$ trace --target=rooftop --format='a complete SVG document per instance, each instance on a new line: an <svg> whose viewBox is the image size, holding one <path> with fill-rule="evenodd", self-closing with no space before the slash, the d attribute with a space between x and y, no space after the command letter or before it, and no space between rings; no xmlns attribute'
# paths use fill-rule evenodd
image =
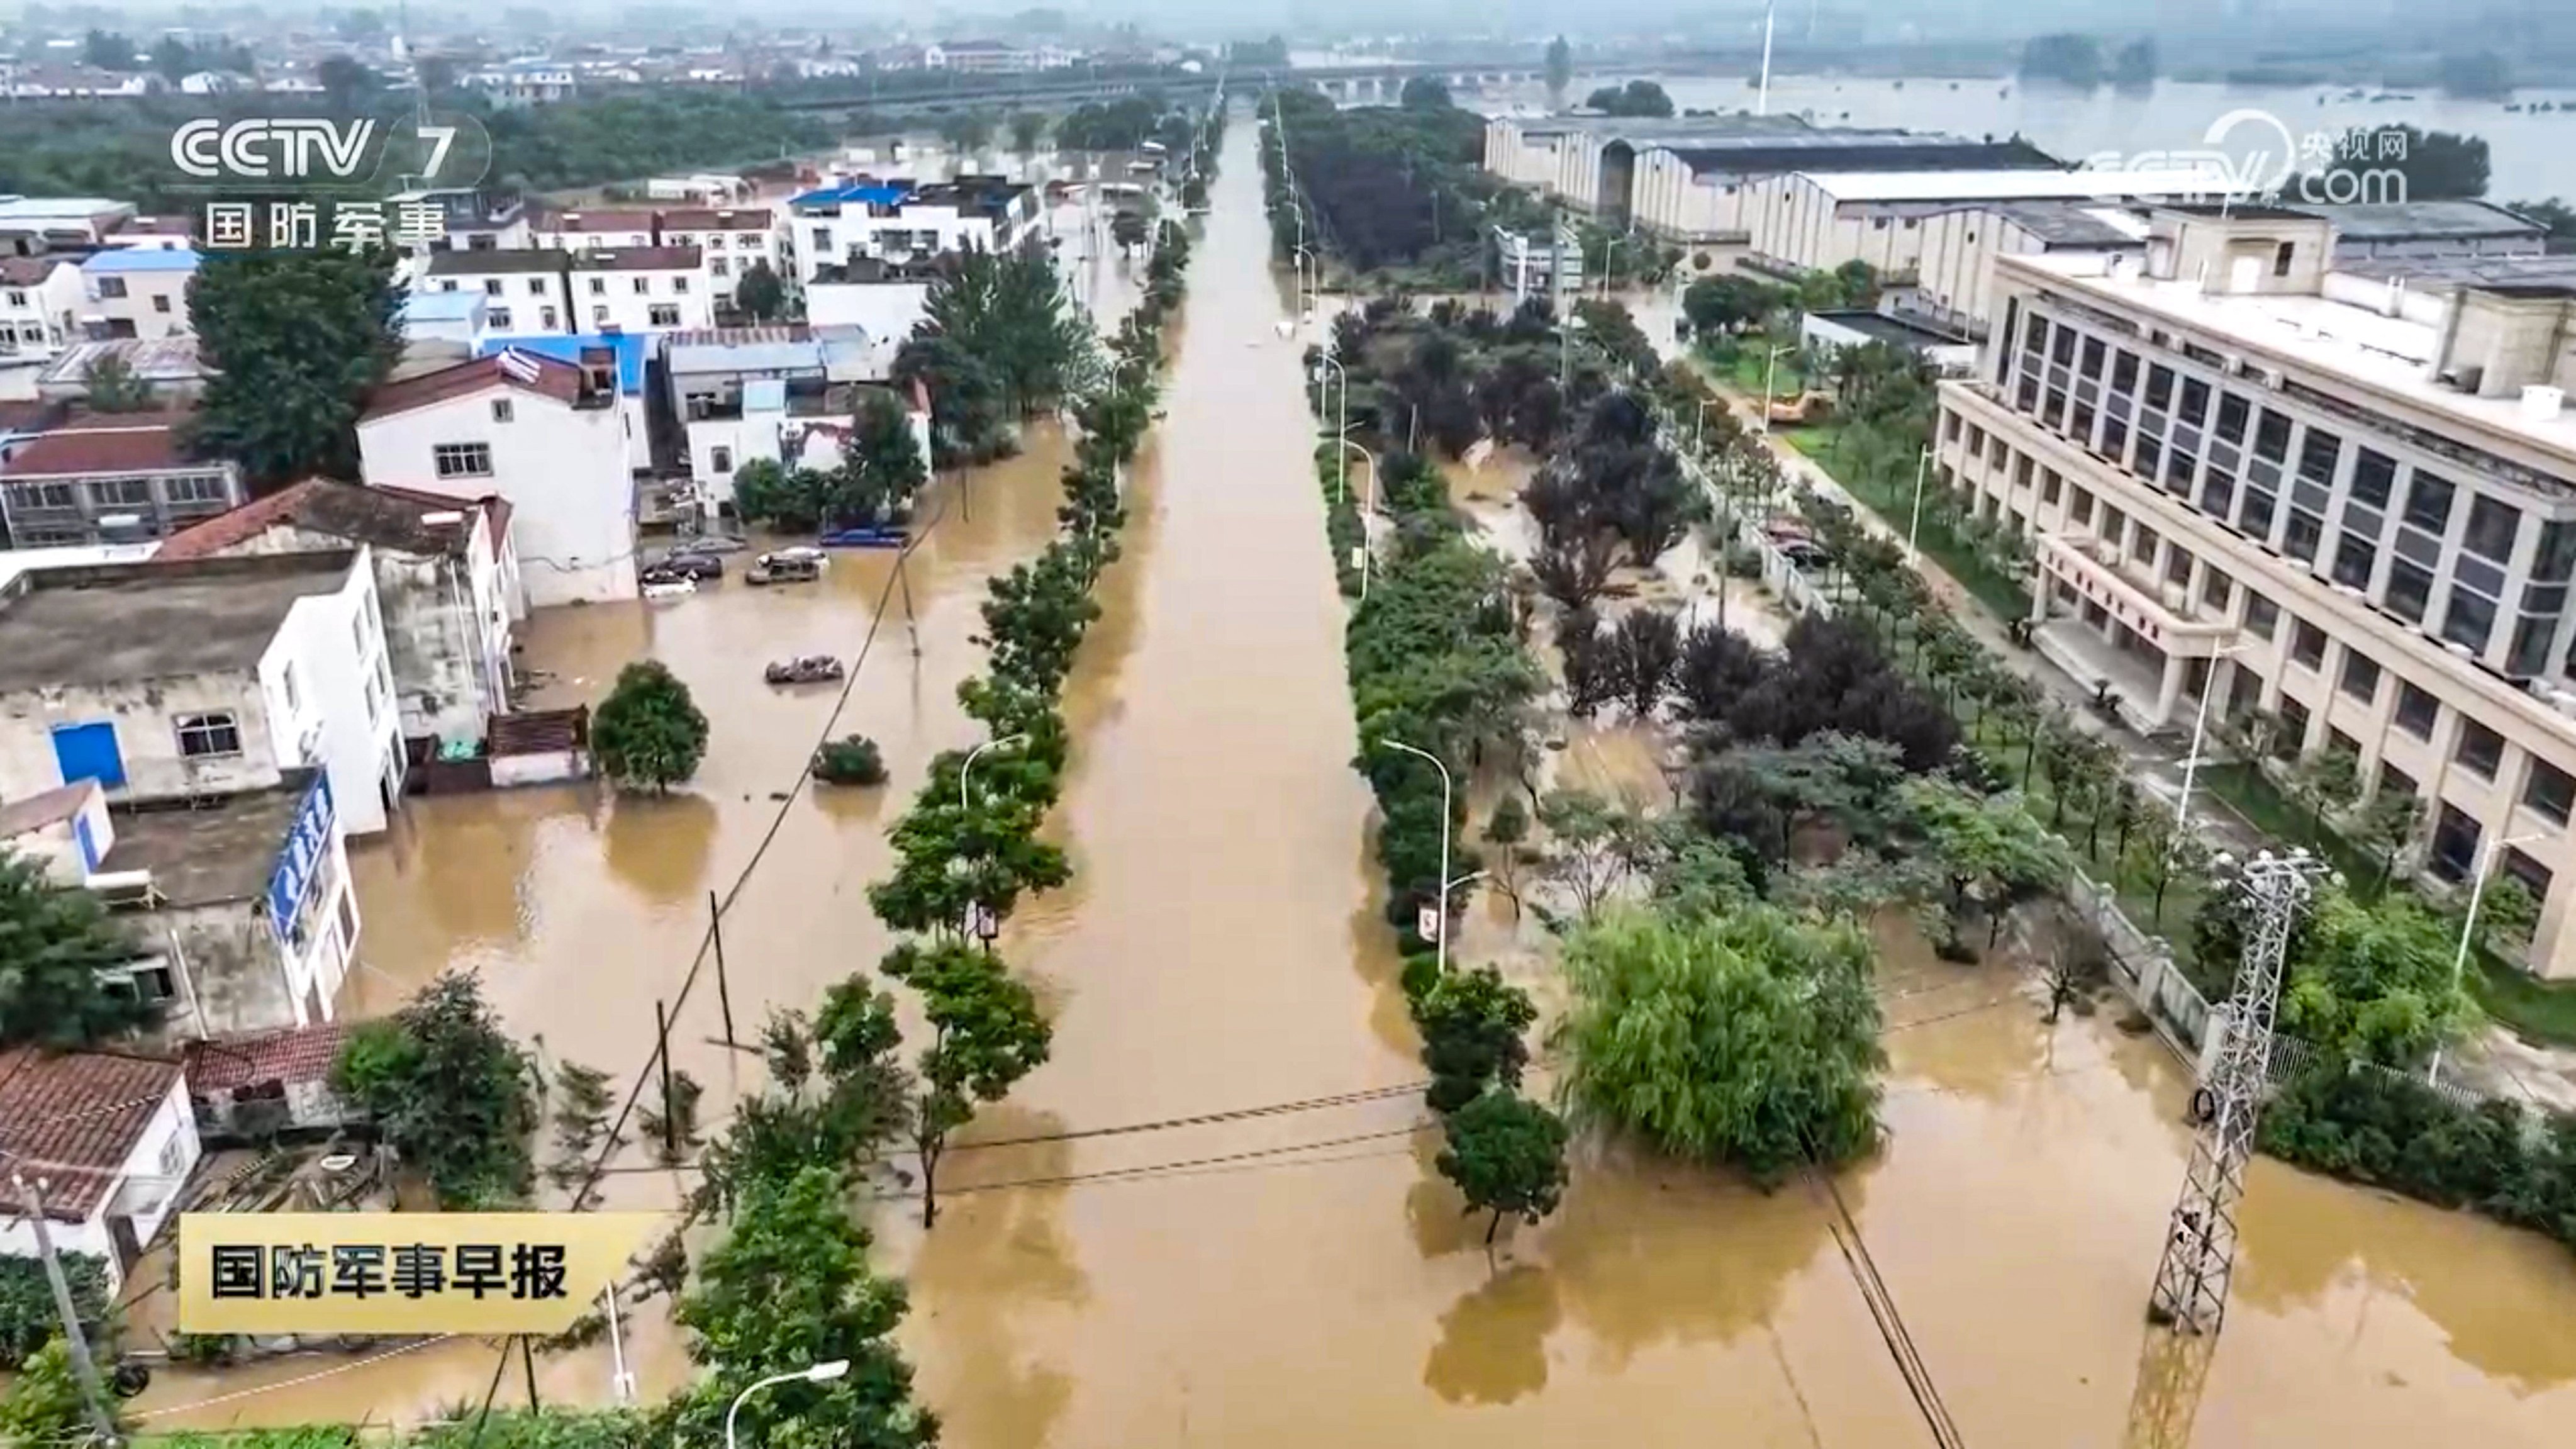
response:
<svg viewBox="0 0 2576 1449"><path fill-rule="evenodd" d="M1807 169L1826 163L1853 172L1956 171L2035 169L2062 170L2061 162L2026 141L1981 142L1935 133L1819 130L1803 133L1722 137L1663 146L1696 172L1747 174Z"/></svg>
<svg viewBox="0 0 2576 1449"><path fill-rule="evenodd" d="M0 199L0 227L48 221L85 220L115 213L133 211L132 203L104 198L32 198L23 196Z"/></svg>
<svg viewBox="0 0 2576 1449"><path fill-rule="evenodd" d="M12 287L30 287L42 284L58 266L78 266L77 258L59 255L0 257L0 283Z"/></svg>
<svg viewBox="0 0 2576 1449"><path fill-rule="evenodd" d="M2150 230L2146 220L2134 213L2114 205L2096 206L2074 201L2020 201L1995 204L1983 209L2018 226L2049 245L2072 247L2142 245Z"/></svg>
<svg viewBox="0 0 2576 1449"><path fill-rule="evenodd" d="M187 1077L193 1092L226 1091L275 1083L302 1084L325 1082L355 1023L345 1020L250 1034L193 1041L183 1049Z"/></svg>
<svg viewBox="0 0 2576 1449"><path fill-rule="evenodd" d="M163 273L194 272L202 259L194 249L165 249L130 247L110 249L96 253L82 263L84 274Z"/></svg>
<svg viewBox="0 0 2576 1449"><path fill-rule="evenodd" d="M2453 287L2464 285L2503 288L2576 283L2576 254L2506 257L2382 257L2335 263L2336 272L2382 281L2403 278L2410 286Z"/></svg>
<svg viewBox="0 0 2576 1449"><path fill-rule="evenodd" d="M17 801L0 802L0 842L5 842L27 832L64 821L78 813L91 793L99 788L97 780L85 778Z"/></svg>
<svg viewBox="0 0 2576 1449"><path fill-rule="evenodd" d="M166 563L217 556L275 527L289 526L390 552L465 556L472 542L471 515L461 511L457 499L315 478L184 528L163 541L154 559Z"/></svg>
<svg viewBox="0 0 2576 1449"><path fill-rule="evenodd" d="M1820 129L1793 114L1758 116L1740 112L1726 116L1659 117L1564 116L1510 119L1521 135L1580 134L1627 140L1637 146L1697 144L1709 138L1737 136L1778 138L1815 133Z"/></svg>
<svg viewBox="0 0 2576 1449"><path fill-rule="evenodd" d="M482 337L476 344L478 357L510 348L578 365L584 351L605 348L616 353L620 392L633 397L642 394L651 339L646 334L626 333L598 334L532 334Z"/></svg>
<svg viewBox="0 0 2576 1449"><path fill-rule="evenodd" d="M2392 241L2422 239L2463 239L2497 237L2543 237L2545 227L2493 203L2470 200L2453 200L2379 204L2301 205L2290 209L2330 220L2341 238L2356 241Z"/></svg>
<svg viewBox="0 0 2576 1449"><path fill-rule="evenodd" d="M85 1223L110 1197L124 1177L123 1168L183 1073L178 1061L94 1050L52 1054L21 1046L0 1054L0 1137L13 1153L45 1167L46 1218L64 1223ZM32 1205L19 1198L13 1185L0 1181L0 1207L21 1215Z"/></svg>
<svg viewBox="0 0 2576 1449"><path fill-rule="evenodd" d="M99 361L110 356L122 360L138 379L157 385L184 386L202 382L209 373L199 359L196 337L189 332L156 339L118 339L78 342L67 347L50 362L38 377L39 386L77 386L84 383L90 369Z"/></svg>
<svg viewBox="0 0 2576 1449"><path fill-rule="evenodd" d="M492 387L509 387L554 398L571 405L580 402L583 389L581 368L550 357L506 348L489 355L385 383L371 393L361 421L473 395Z"/></svg>
<svg viewBox="0 0 2576 1449"><path fill-rule="evenodd" d="M571 254L560 249L546 248L496 249L441 250L430 253L426 260L425 275L436 277L532 274L558 272L569 266Z"/></svg>
<svg viewBox="0 0 2576 1449"><path fill-rule="evenodd" d="M697 245L594 250L575 253L570 260L573 271L617 271L694 270L702 264L702 251Z"/></svg>
<svg viewBox="0 0 2576 1449"><path fill-rule="evenodd" d="M400 310L401 319L407 322L461 322L474 320L486 307L485 294L480 291L416 291L405 297Z"/></svg>
<svg viewBox="0 0 2576 1449"><path fill-rule="evenodd" d="M884 183L871 181L817 189L791 197L788 204L792 207L850 204L854 203L883 206L897 205L914 190L908 182Z"/></svg>
<svg viewBox="0 0 2576 1449"><path fill-rule="evenodd" d="M0 593L0 693L68 686L98 686L255 668L297 600L339 590L356 554L336 551L162 563L157 561L44 570L22 574Z"/></svg>
<svg viewBox="0 0 2576 1449"><path fill-rule="evenodd" d="M2147 171L2011 169L1991 170L1923 171L1805 172L1805 179L1840 203L1891 202L1949 202L2095 198L2103 200L2144 196L2212 196L2225 194L2236 184L2221 171L2195 168Z"/></svg>
<svg viewBox="0 0 2576 1449"><path fill-rule="evenodd" d="M574 209L554 212L537 219L535 225L538 230L578 233L615 233L640 232L649 236L654 229L655 213L648 209Z"/></svg>
<svg viewBox="0 0 2576 1449"><path fill-rule="evenodd" d="M101 873L149 871L155 891L172 907L187 908L259 899L266 892L281 851L317 772L310 769L283 770L279 786L242 792L193 805L181 802L113 811L114 844L100 866Z"/></svg>
<svg viewBox="0 0 2576 1449"><path fill-rule="evenodd" d="M661 213L661 228L666 231L766 231L772 226L772 213L768 207L747 207L743 208L714 208L669 210Z"/></svg>
<svg viewBox="0 0 2576 1449"><path fill-rule="evenodd" d="M866 368L869 350L867 330L855 325L808 326L801 324L776 324L760 326L688 330L669 333L667 365L673 376L730 372L777 372L816 370L835 380L859 380Z"/></svg>
<svg viewBox="0 0 2576 1449"><path fill-rule="evenodd" d="M1969 340L1963 336L1907 319L1862 308L1811 312L1806 314L1820 321L1832 323L1863 335L1871 340L1913 350L1931 347L1965 345Z"/></svg>
<svg viewBox="0 0 2576 1449"><path fill-rule="evenodd" d="M90 415L76 424L39 433L19 447L5 464L0 464L0 478L95 476L150 472L195 465L183 447L181 433L185 415L170 413Z"/></svg>
<svg viewBox="0 0 2576 1449"><path fill-rule="evenodd" d="M2439 327L2312 294L2235 295L2203 293L2195 282L2109 275L2100 256L2045 255L1997 256L1997 267L2024 270L2050 285L2127 314L2155 316L2308 371L2341 380L2343 389L2367 392L2428 418L2433 426L2505 436L2545 450L2576 467L2576 413L2534 418L2523 413L2518 397L2477 398L2436 382L2431 371L2440 347Z"/></svg>

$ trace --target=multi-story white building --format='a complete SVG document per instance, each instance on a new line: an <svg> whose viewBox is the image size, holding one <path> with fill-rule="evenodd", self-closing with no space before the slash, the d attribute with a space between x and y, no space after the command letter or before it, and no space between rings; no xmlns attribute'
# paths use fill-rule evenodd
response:
<svg viewBox="0 0 2576 1449"><path fill-rule="evenodd" d="M689 456L702 507L711 512L732 503L734 475L747 462L762 460L824 470L836 465L870 395L884 392L883 353L863 329L853 326L768 325L678 334L671 339L667 362L673 411L686 429ZM914 421L915 436L927 442L927 415Z"/></svg>
<svg viewBox="0 0 2576 1449"><path fill-rule="evenodd" d="M0 257L0 366L12 367L43 362L80 337L79 316L88 301L81 268L73 259L60 256L39 255L26 257ZM33 395L33 374L26 379L26 395Z"/></svg>
<svg viewBox="0 0 2576 1449"><path fill-rule="evenodd" d="M199 265L200 255L192 249L118 248L98 252L80 265L88 295L82 319L85 331L95 339L156 339L190 331L187 291Z"/></svg>
<svg viewBox="0 0 2576 1449"><path fill-rule="evenodd" d="M23 1159L52 1165L43 1189L48 1235L57 1251L100 1259L112 1293L118 1290L179 1201L201 1154L188 1085L179 1061L132 1052L80 1051L57 1054L24 1045L0 1055L0 1134ZM0 1207L9 1217L0 1227L0 1256L32 1260L42 1255L32 1217L37 1204L0 1184Z"/></svg>
<svg viewBox="0 0 2576 1449"><path fill-rule="evenodd" d="M2280 754L2349 750L2369 791L2403 790L2424 800L2423 868L2456 882L2495 862L2544 904L2529 962L2545 976L2575 976L2576 683L2569 666L2576 635L2576 422L2562 407L2576 379L2576 285L2465 285L2437 294L2328 272L2335 241L2325 219L2283 208L2158 208L2142 260L2011 254L1994 259L1996 327L1975 380L1945 384L1935 446L1940 478L1972 495L1978 511L2034 536L2040 650L2083 680L2109 684L2131 721L2148 729L2189 728L2204 697L2218 720L2276 719Z"/></svg>
<svg viewBox="0 0 2576 1449"><path fill-rule="evenodd" d="M578 365L513 349L387 384L374 393L357 427L364 481L456 498L460 507L494 494L509 502L521 581L531 607L635 598L635 476L629 464L628 413L621 408L615 355L601 348Z"/></svg>
<svg viewBox="0 0 2576 1449"><path fill-rule="evenodd" d="M106 239L137 215L134 203L103 198L45 198L11 197L0 200L0 255L34 255L49 251L97 247L106 244Z"/></svg>
<svg viewBox="0 0 2576 1449"><path fill-rule="evenodd" d="M656 246L656 214L648 209L613 209L574 209L545 212L532 217L529 224L532 243L537 247L572 251L607 250Z"/></svg>
<svg viewBox="0 0 2576 1449"><path fill-rule="evenodd" d="M481 291L486 299L484 326L492 334L668 331L712 326L715 288L708 275L704 253L694 247L647 247L623 249L567 250L563 249L446 251L431 253L423 262L420 288L435 292Z"/></svg>
<svg viewBox="0 0 2576 1449"><path fill-rule="evenodd" d="M1034 188L997 177L972 175L918 187L906 182L864 182L805 193L789 201L798 284L811 283L820 268L871 259L896 264L924 261L943 253L968 250L1009 251L1023 244L1040 218L1039 195Z"/></svg>
<svg viewBox="0 0 2576 1449"><path fill-rule="evenodd" d="M298 552L331 552L365 544L374 569L402 734L421 754L447 740L483 741L489 719L508 712L513 628L527 613L510 536L511 508L496 495L461 508L451 496L317 479L308 480L176 533L153 556L160 562Z"/></svg>
<svg viewBox="0 0 2576 1449"><path fill-rule="evenodd" d="M763 262L785 282L793 281L781 243L784 234L777 214L767 207L716 207L666 210L658 218L658 243L664 246L700 248L704 252L709 275L717 294L730 298L744 275Z"/></svg>

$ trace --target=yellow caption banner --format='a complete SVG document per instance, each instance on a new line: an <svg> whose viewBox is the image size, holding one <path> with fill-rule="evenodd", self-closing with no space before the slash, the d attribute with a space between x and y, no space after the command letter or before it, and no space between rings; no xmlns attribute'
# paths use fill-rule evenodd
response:
<svg viewBox="0 0 2576 1449"><path fill-rule="evenodd" d="M555 1334L589 1311L663 1215L648 1213L396 1213L243 1214L190 1212L180 1221L180 1330L200 1334Z"/></svg>

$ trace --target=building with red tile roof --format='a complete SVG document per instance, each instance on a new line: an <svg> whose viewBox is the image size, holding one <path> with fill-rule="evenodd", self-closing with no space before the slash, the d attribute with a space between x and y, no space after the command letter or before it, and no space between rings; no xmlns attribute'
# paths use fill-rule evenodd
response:
<svg viewBox="0 0 2576 1449"><path fill-rule="evenodd" d="M187 443L185 413L152 413L82 415L12 443L0 468L0 516L16 546L90 545L162 538L193 521L226 511L244 501L244 486L238 466L228 460L194 458Z"/></svg>
<svg viewBox="0 0 2576 1449"><path fill-rule="evenodd" d="M14 1216L0 1223L0 1255L34 1257L38 1250L29 1216L40 1194L57 1250L103 1258L115 1283L172 1212L202 1153L182 1063L166 1057L97 1050L50 1053L28 1046L0 1052L0 1169L0 1211Z"/></svg>

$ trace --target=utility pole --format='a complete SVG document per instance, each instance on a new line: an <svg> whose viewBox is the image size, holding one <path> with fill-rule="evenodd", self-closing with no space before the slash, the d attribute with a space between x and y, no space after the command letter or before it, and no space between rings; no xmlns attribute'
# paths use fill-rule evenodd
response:
<svg viewBox="0 0 2576 1449"><path fill-rule="evenodd" d="M1560 216L1553 221L1551 262L1550 266L1555 324L1560 336L1560 394L1570 392L1570 356L1571 318L1567 310L1567 259L1568 236L1564 219Z"/></svg>
<svg viewBox="0 0 2576 1449"><path fill-rule="evenodd" d="M2214 1066L2191 1100L2198 1131L2186 1178L2171 1220L2149 1307L2150 1322L2177 1332L2215 1337L2223 1323L2238 1235L2235 1217L2268 1073L2279 990L2289 936L2326 865L2300 848L2284 857L2261 852L2243 868L2243 885L2251 897L2253 920L2237 970L2233 994L2210 1028L2222 1033Z"/></svg>
<svg viewBox="0 0 2576 1449"><path fill-rule="evenodd" d="M40 1178L31 1185L23 1173L13 1173L13 1182L21 1201L27 1205L45 1271L61 1323L73 1369L99 1440L110 1447L122 1442L108 1408L86 1335L51 1235L44 1196L45 1182Z"/></svg>
<svg viewBox="0 0 2576 1449"><path fill-rule="evenodd" d="M1767 115L1767 103L1771 72L1774 23L1776 16L1776 4L1766 4L1761 65L1757 96L1756 116Z"/></svg>

